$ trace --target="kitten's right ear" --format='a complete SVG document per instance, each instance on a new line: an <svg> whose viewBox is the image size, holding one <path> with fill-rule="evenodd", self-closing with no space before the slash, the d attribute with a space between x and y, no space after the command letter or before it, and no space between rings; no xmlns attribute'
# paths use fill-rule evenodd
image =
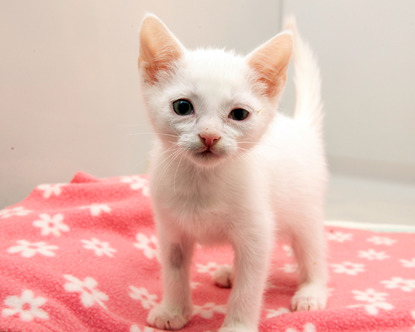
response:
<svg viewBox="0 0 415 332"><path fill-rule="evenodd" d="M276 96L281 92L285 85L287 72L292 52L292 48L293 38L291 32L284 32L279 34L255 50L247 56L249 66L253 69L256 74L256 80L265 86L265 93L268 97L272 98Z"/></svg>
<svg viewBox="0 0 415 332"><path fill-rule="evenodd" d="M175 62L183 55L184 49L180 43L162 22L162 21L155 16L148 13L143 20L140 29L140 51L138 61L139 70L143 76L145 82L151 84L156 83L160 74L173 70Z"/></svg>

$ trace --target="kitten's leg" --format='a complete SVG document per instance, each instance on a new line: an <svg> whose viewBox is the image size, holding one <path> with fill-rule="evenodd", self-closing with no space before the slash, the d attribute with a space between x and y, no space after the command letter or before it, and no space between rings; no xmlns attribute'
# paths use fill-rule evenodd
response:
<svg viewBox="0 0 415 332"><path fill-rule="evenodd" d="M266 283L273 241L273 233L271 229L264 230L258 229L254 229L249 233L243 233L238 235L238 240L233 243L235 254L235 260L234 267L235 277L232 286L232 291L228 300L227 313L223 324L219 332L256 332L260 314L263 293ZM265 220L257 220L259 226Z"/></svg>
<svg viewBox="0 0 415 332"><path fill-rule="evenodd" d="M193 250L193 242L182 238L179 241L171 239L165 232L159 232L159 240L162 270L163 292L163 297L162 302L150 311L147 320L148 324L159 329L175 330L180 329L186 325L190 318L192 313L192 308L190 282L190 267Z"/></svg>
<svg viewBox="0 0 415 332"><path fill-rule="evenodd" d="M325 239L323 226L319 220L310 227L296 229L295 234L292 234L292 247L298 262L300 277L300 285L291 302L292 311L301 311L320 310L325 308L327 300L327 271L325 249Z"/></svg>

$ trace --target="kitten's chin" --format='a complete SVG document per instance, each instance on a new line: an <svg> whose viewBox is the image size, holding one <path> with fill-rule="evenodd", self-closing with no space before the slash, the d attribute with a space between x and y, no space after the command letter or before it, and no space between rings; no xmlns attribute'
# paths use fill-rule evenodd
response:
<svg viewBox="0 0 415 332"><path fill-rule="evenodd" d="M210 168L214 167L220 164L226 159L225 156L209 150L205 150L207 151L193 153L191 156L192 162L194 162L197 166L201 167Z"/></svg>

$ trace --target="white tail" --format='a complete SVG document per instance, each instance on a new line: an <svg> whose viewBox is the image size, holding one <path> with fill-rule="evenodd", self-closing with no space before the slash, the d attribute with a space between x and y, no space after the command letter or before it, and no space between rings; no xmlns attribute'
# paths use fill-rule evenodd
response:
<svg viewBox="0 0 415 332"><path fill-rule="evenodd" d="M294 81L296 89L296 97L295 118L296 118L309 124L320 130L323 116L322 112L321 89L321 84L320 71L317 62L309 45L302 40L297 29L295 19L293 16L289 16L284 23L284 29L292 32L294 40L294 54L293 58L294 68Z"/></svg>

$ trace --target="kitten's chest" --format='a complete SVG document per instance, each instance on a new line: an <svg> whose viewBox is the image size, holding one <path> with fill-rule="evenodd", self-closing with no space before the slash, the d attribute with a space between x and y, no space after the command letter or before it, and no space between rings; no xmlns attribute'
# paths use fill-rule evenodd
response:
<svg viewBox="0 0 415 332"><path fill-rule="evenodd" d="M204 181L188 179L177 183L173 183L169 190L165 190L163 194L165 202L169 202L169 209L175 211L180 219L194 219L207 218L208 216L223 213L227 210L227 203L229 200L226 187L221 184L216 183L212 180Z"/></svg>
<svg viewBox="0 0 415 332"><path fill-rule="evenodd" d="M229 193L229 189L226 183L216 181L217 179L207 177L201 178L192 178L181 174L180 178L172 179L166 179L165 186L157 188L154 196L155 204L163 210L170 223L180 230L189 234L201 243L217 242L226 239L226 229L229 229L230 220L229 216L232 209L232 197Z"/></svg>
<svg viewBox="0 0 415 332"><path fill-rule="evenodd" d="M226 207L218 197L207 196L203 193L197 192L192 195L179 196L175 198L169 208L169 213L177 229L178 229L192 237L197 241L203 244L208 244L227 240L227 232L230 228L229 207Z"/></svg>

